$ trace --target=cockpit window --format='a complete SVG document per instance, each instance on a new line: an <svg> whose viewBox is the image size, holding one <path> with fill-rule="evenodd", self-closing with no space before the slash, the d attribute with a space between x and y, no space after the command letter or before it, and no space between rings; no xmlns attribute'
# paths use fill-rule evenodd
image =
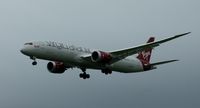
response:
<svg viewBox="0 0 200 108"><path fill-rule="evenodd" d="M26 43L23 45L33 45L33 43Z"/></svg>

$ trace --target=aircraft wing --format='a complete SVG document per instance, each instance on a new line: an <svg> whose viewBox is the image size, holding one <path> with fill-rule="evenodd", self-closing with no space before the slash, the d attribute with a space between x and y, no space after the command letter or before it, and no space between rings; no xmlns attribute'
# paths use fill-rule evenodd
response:
<svg viewBox="0 0 200 108"><path fill-rule="evenodd" d="M115 51L109 52L113 57L112 63L116 62L123 59L127 57L138 53L144 50L149 48L153 48L159 46L161 44L172 40L186 35L192 33L190 32L182 34L181 34L173 36L174 37L167 38L162 40L149 43L148 43L141 45L135 47L122 50Z"/></svg>
<svg viewBox="0 0 200 108"><path fill-rule="evenodd" d="M186 35L191 33L192 32L189 32L185 33L177 35L161 40L149 43L148 43L134 47L120 50L108 52L109 53L112 55L112 59L110 63L111 64L121 60L127 57L138 53L144 50L149 48L153 48L159 46L161 44L172 40ZM82 58L86 60L91 60L90 57L91 59L91 55L87 55L89 56L83 56Z"/></svg>

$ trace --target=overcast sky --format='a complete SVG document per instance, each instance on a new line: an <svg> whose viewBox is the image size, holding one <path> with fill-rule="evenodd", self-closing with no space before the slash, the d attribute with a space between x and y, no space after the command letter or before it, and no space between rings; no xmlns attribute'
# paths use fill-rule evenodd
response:
<svg viewBox="0 0 200 108"><path fill-rule="evenodd" d="M200 25L199 21L200 17L200 1L198 0L114 0L23 0L0 0L0 35L1 39L0 46L1 51L0 74L0 107L3 108L85 108L170 108L200 108L200 74L199 70L200 52L199 48L200 44ZM47 61L38 61L38 65L33 67L30 59L19 52L25 42L36 41L44 41L48 40L67 43L94 49L99 49L107 51L130 47L146 42L149 36L154 36L158 39L162 39L168 37L181 33L187 32L192 31L192 34L164 44L156 48L153 53L152 62L171 59L179 59L179 62L169 64L161 66L156 70L143 73L129 74L114 73L108 76L104 75L100 71L92 70L87 71L92 77L88 80L83 80L79 78L80 69L69 70L61 75L55 75L48 72L46 68Z"/></svg>

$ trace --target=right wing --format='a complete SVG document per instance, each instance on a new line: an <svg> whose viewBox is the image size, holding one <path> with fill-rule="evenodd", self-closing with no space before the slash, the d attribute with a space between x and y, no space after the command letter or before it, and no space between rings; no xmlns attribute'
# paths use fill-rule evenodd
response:
<svg viewBox="0 0 200 108"><path fill-rule="evenodd" d="M169 61L165 61L154 63L149 64L152 66L155 66L165 64L177 61L180 61L178 60L167 60Z"/></svg>

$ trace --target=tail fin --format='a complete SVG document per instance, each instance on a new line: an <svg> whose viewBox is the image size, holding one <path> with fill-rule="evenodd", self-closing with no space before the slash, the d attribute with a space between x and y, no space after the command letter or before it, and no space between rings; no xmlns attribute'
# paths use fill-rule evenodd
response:
<svg viewBox="0 0 200 108"><path fill-rule="evenodd" d="M152 52L152 48L148 48L143 51L138 53L138 54L137 58L141 61L143 65L146 65L150 64L151 54ZM146 42L149 43L154 42L155 38L156 37L150 37L148 41Z"/></svg>

